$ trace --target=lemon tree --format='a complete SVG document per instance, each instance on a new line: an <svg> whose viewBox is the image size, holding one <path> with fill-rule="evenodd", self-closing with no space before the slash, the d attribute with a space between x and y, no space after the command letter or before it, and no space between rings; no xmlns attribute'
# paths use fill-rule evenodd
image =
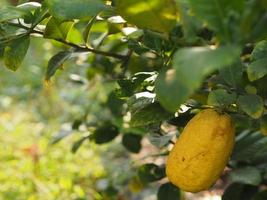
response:
<svg viewBox="0 0 267 200"><path fill-rule="evenodd" d="M229 185L222 196L223 200L234 199L264 199L267 180L266 167L267 146L266 129L267 67L266 62L267 40L267 4L265 0L201 0L197 3L192 0L135 0L51 0L39 1L40 3L22 0L17 3L1 3L0 12L0 57L7 68L19 74L25 57L31 57L30 49L32 40L44 40L58 49L47 63L43 81L47 87L53 87L53 83L61 79L66 67L75 69L75 74L70 74L70 80L87 89L84 95L91 92L90 88L99 87L98 93L94 91L95 98L76 104L84 111L73 119L73 130L85 130L89 133L77 140L72 149L74 153L86 142L100 145L111 142L119 143L128 151L135 154L142 154L147 159L134 160L138 164L127 183L132 191L142 191L152 183L158 187L158 193L153 195L160 199L184 199L183 189L193 192L209 189L220 177L225 165L227 169L223 173L222 185ZM208 158L183 165L178 158L193 159L194 155L199 153L204 147L211 152L206 154ZM126 191L112 188L104 198L114 199ZM142 153L148 141L157 148L157 154ZM175 159L168 160L169 166L176 166L171 170L167 170L168 178L166 178L166 158L173 147L175 153L170 153L171 158L174 154ZM207 108L212 110L201 119L201 123L194 123L195 119ZM232 125L225 125L222 119L226 116L235 126L235 137ZM229 139L217 140L215 135L228 135ZM176 184L179 175L184 177L183 184ZM197 189L185 189L193 185L198 185ZM187 169L191 169L190 175L182 173ZM209 137L214 134L215 140ZM210 169L213 173L205 173Z"/></svg>

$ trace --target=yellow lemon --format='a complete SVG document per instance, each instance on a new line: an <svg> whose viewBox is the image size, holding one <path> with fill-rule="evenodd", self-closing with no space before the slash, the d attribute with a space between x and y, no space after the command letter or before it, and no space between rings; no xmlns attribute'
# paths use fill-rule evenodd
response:
<svg viewBox="0 0 267 200"><path fill-rule="evenodd" d="M167 160L166 169L166 173L170 181L171 182L183 190L190 192L198 192L210 188L220 176L228 161L233 148L235 135L235 130L234 125L229 115L225 114L221 114L212 109L206 109L199 113L189 121L170 153Z"/></svg>

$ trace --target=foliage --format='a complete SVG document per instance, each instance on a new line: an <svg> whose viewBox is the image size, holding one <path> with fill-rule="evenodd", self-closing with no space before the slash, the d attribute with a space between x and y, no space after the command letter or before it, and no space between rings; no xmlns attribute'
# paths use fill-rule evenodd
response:
<svg viewBox="0 0 267 200"><path fill-rule="evenodd" d="M69 99L78 112L74 115L66 117L63 121L73 120L73 130L84 130L88 134L77 139L72 148L74 153L87 141L93 144L102 144L113 141L120 141L125 148L134 153L142 152L141 138L147 138L159 148L159 156L165 155L173 143L173 137L182 131L187 121L204 108L213 107L231 115L235 122L237 135L235 149L229 165L229 182L233 182L226 190L223 199L228 199L235 195L242 199L247 191L250 195L245 195L247 199L260 198L265 195L260 191L266 183L266 138L261 135L261 131L266 134L267 67L265 62L267 49L266 40L267 5L265 0L237 0L233 1L211 0L202 0L197 3L192 0L150 0L144 1L122 0L67 0L63 2L58 0L45 0L40 3L23 1L16 6L1 2L0 15L0 57L7 68L17 72L18 77L26 78L29 69L22 67L24 58L30 58L35 55L49 57L45 74L42 70L40 62L35 69L44 74L46 86L52 90L54 84L58 84L65 79L67 73L69 79L60 86L65 89L64 97ZM164 178L164 174L153 174L160 166L153 163L147 163L137 171L143 175L137 179L147 185L148 179L155 181ZM159 200L166 192L172 200L173 194L181 194L170 184L165 182L158 192ZM50 41L55 48L42 49L40 53L32 51L32 44L41 40ZM69 111L57 105L50 109L39 108L41 112L52 113L56 116ZM108 189L110 199L118 194L112 185ZM41 80L35 78L33 87L41 88ZM58 136L54 143L69 135L65 133ZM79 97L71 94L77 92ZM19 93L23 89L19 90L13 94Z"/></svg>

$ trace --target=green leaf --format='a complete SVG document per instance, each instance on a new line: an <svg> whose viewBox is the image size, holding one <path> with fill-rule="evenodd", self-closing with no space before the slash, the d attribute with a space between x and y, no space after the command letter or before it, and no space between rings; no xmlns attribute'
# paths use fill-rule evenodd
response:
<svg viewBox="0 0 267 200"><path fill-rule="evenodd" d="M4 53L5 47L4 46L0 44L0 60L4 57Z"/></svg>
<svg viewBox="0 0 267 200"><path fill-rule="evenodd" d="M256 166L261 165L267 162L267 157L266 159L267 153L267 137L265 137L258 131L259 132L242 131L236 138L236 143L233 152L232 157L232 161L237 162L254 164L252 165Z"/></svg>
<svg viewBox="0 0 267 200"><path fill-rule="evenodd" d="M46 0L49 10L52 15L53 16L57 18L65 20L78 19L89 19L93 16L98 14L100 12L105 10L109 7L107 6L106 6L102 0L65 0L64 3L60 0Z"/></svg>
<svg viewBox="0 0 267 200"><path fill-rule="evenodd" d="M165 167L158 166L152 163L148 163L143 165L138 169L138 175L140 179L143 183L147 183L157 181L165 177L166 175L165 171Z"/></svg>
<svg viewBox="0 0 267 200"><path fill-rule="evenodd" d="M173 0L149 0L143 1L145 0L116 0L116 4L115 4L118 14L122 16L126 21L135 25L138 27L148 29L154 30L160 32L169 32L173 28L176 23L177 17L176 12L176 6Z"/></svg>
<svg viewBox="0 0 267 200"><path fill-rule="evenodd" d="M180 200L181 198L181 193L179 189L171 183L169 181L168 183L162 184L158 190L157 196L157 200Z"/></svg>
<svg viewBox="0 0 267 200"><path fill-rule="evenodd" d="M255 167L246 167L242 168L236 169L232 171L231 172L229 176L231 182L243 183L244 184L255 185L255 186L259 185L262 179L260 170Z"/></svg>
<svg viewBox="0 0 267 200"><path fill-rule="evenodd" d="M110 93L108 97L107 104L107 105L111 112L114 116L121 116L122 114L124 101L118 98L115 92L114 91Z"/></svg>
<svg viewBox="0 0 267 200"><path fill-rule="evenodd" d="M241 62L242 61L239 61L231 65L229 65L225 67L220 69L220 76L227 84L236 89L241 85L243 70L243 66Z"/></svg>
<svg viewBox="0 0 267 200"><path fill-rule="evenodd" d="M130 133L127 133L123 135L122 142L123 146L128 150L133 153L139 153L141 149L141 143L142 137L139 135L134 134Z"/></svg>
<svg viewBox="0 0 267 200"><path fill-rule="evenodd" d="M79 128L82 124L83 123L82 119L75 119L72 124L72 130L79 130Z"/></svg>
<svg viewBox="0 0 267 200"><path fill-rule="evenodd" d="M96 144L102 144L107 143L111 141L116 137L118 136L119 132L118 128L114 125L108 122L108 123L105 124L97 128L94 132L90 137Z"/></svg>
<svg viewBox="0 0 267 200"><path fill-rule="evenodd" d="M231 94L226 91L227 90L222 89L218 89L210 92L208 98L208 105L216 106L220 107L223 106L227 106L231 104L235 103L236 97L237 97L236 94Z"/></svg>
<svg viewBox="0 0 267 200"><path fill-rule="evenodd" d="M162 135L155 132L151 132L150 134L149 132L148 138L150 142L150 143L159 148L161 148L167 145L171 141L174 136L174 134L168 134Z"/></svg>
<svg viewBox="0 0 267 200"><path fill-rule="evenodd" d="M20 9L16 7L9 6L5 6L1 8L0 9L0 22L6 21L14 19L21 18L27 14L27 12L26 12L22 9Z"/></svg>
<svg viewBox="0 0 267 200"><path fill-rule="evenodd" d="M225 41L229 41L230 37L230 31L228 23L227 19L229 15L229 13L233 12L237 13L242 11L244 6L244 1L242 0L234 0L236 1L228 0L201 0L201 1L197 3L193 0L189 0L190 6L192 9L196 17L202 19L208 26L209 27L217 32Z"/></svg>
<svg viewBox="0 0 267 200"><path fill-rule="evenodd" d="M172 114L168 112L158 103L153 103L148 105L143 108L138 110L133 113L132 113L131 117L130 126L132 127L143 126L159 122L166 120L172 117Z"/></svg>
<svg viewBox="0 0 267 200"><path fill-rule="evenodd" d="M155 86L156 93L159 100L162 105L168 110L174 112L178 110L179 106L183 103L193 94L195 90L199 88L204 78L212 72L216 70L232 64L238 59L240 52L238 47L232 46L224 46L216 49L212 49L205 47L201 47L185 48L180 50L175 54L173 62L173 69L166 71L161 71L156 81Z"/></svg>
<svg viewBox="0 0 267 200"><path fill-rule="evenodd" d="M259 41L261 42L257 43L251 54L251 60L254 61L261 59L266 57L267 51L267 42L266 40L262 40L264 41Z"/></svg>
<svg viewBox="0 0 267 200"><path fill-rule="evenodd" d="M192 16L192 15L189 8L189 1L187 0L176 0L179 11L180 17L181 22L183 26L182 27L185 37L189 42L194 42L197 38L197 29L199 29L202 25L200 24L198 19L194 16Z"/></svg>
<svg viewBox="0 0 267 200"><path fill-rule="evenodd" d="M252 197L257 193L258 189L259 188L251 185L246 185L238 183L234 183L230 185L229 185L224 192L224 193L222 196L222 200L251 200Z"/></svg>
<svg viewBox="0 0 267 200"><path fill-rule="evenodd" d="M267 136L267 115L265 115L261 118L260 125L260 129L262 134L266 136Z"/></svg>
<svg viewBox="0 0 267 200"><path fill-rule="evenodd" d="M262 98L259 96L251 94L247 94L249 95L243 95L239 96L237 100L237 104L240 108L242 110L247 114L252 117L252 118L257 119L261 116L264 110L264 106Z"/></svg>
<svg viewBox="0 0 267 200"><path fill-rule="evenodd" d="M254 81L259 79L266 75L267 73L267 63L266 65L267 60L266 56L267 52L267 41L264 40L264 41L259 42L254 49L251 55L251 57L252 63L250 63L247 69L248 77L250 81Z"/></svg>
<svg viewBox="0 0 267 200"><path fill-rule="evenodd" d="M94 16L89 20L88 24L87 24L85 29L83 33L83 39L86 44L88 44L89 40L90 32L92 27L96 20L96 16Z"/></svg>
<svg viewBox="0 0 267 200"><path fill-rule="evenodd" d="M254 81L259 79L266 75L267 73L267 58L262 58L264 59L260 59L256 61L255 61L248 65L247 71L248 77L250 81Z"/></svg>
<svg viewBox="0 0 267 200"><path fill-rule="evenodd" d="M62 51L58 53L52 57L49 61L46 73L46 78L44 78L48 81L49 81L51 77L55 74L57 70L61 68L64 62L72 56L72 52L68 51Z"/></svg>
<svg viewBox="0 0 267 200"><path fill-rule="evenodd" d="M12 69L10 70L16 71L21 65L25 57L29 47L30 43L30 37L27 35L20 37L13 40L5 47L4 56L4 62L7 68Z"/></svg>
<svg viewBox="0 0 267 200"><path fill-rule="evenodd" d="M54 39L61 39L66 40L67 37L69 32L73 26L75 22L65 21L58 20L53 17L51 17L48 22L46 26L46 28L44 32L44 36L45 38Z"/></svg>
<svg viewBox="0 0 267 200"><path fill-rule="evenodd" d="M89 137L83 137L81 138L72 145L72 149L71 150L72 153L76 153L85 140L89 139L87 138Z"/></svg>

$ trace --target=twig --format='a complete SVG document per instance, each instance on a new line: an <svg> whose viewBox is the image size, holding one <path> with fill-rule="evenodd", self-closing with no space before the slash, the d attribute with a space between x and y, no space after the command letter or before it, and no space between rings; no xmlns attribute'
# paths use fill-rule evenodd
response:
<svg viewBox="0 0 267 200"><path fill-rule="evenodd" d="M112 57L118 59L125 59L129 56L126 55L123 55L110 52L107 52L99 50L84 46L81 46L71 42L66 41L62 39L54 39L54 40L64 44L71 47L75 48L78 52L90 52L101 55L109 57ZM34 33L34 34L38 34L44 36L44 32L34 29L32 29L28 27L21 24L13 23L9 23L9 25L18 27L23 29L29 31L29 34Z"/></svg>
<svg viewBox="0 0 267 200"><path fill-rule="evenodd" d="M130 60L131 56L133 52L133 51L131 48L127 53L124 59L123 60L121 65L120 68L124 70L121 72L121 76L124 77L128 67L127 67Z"/></svg>

